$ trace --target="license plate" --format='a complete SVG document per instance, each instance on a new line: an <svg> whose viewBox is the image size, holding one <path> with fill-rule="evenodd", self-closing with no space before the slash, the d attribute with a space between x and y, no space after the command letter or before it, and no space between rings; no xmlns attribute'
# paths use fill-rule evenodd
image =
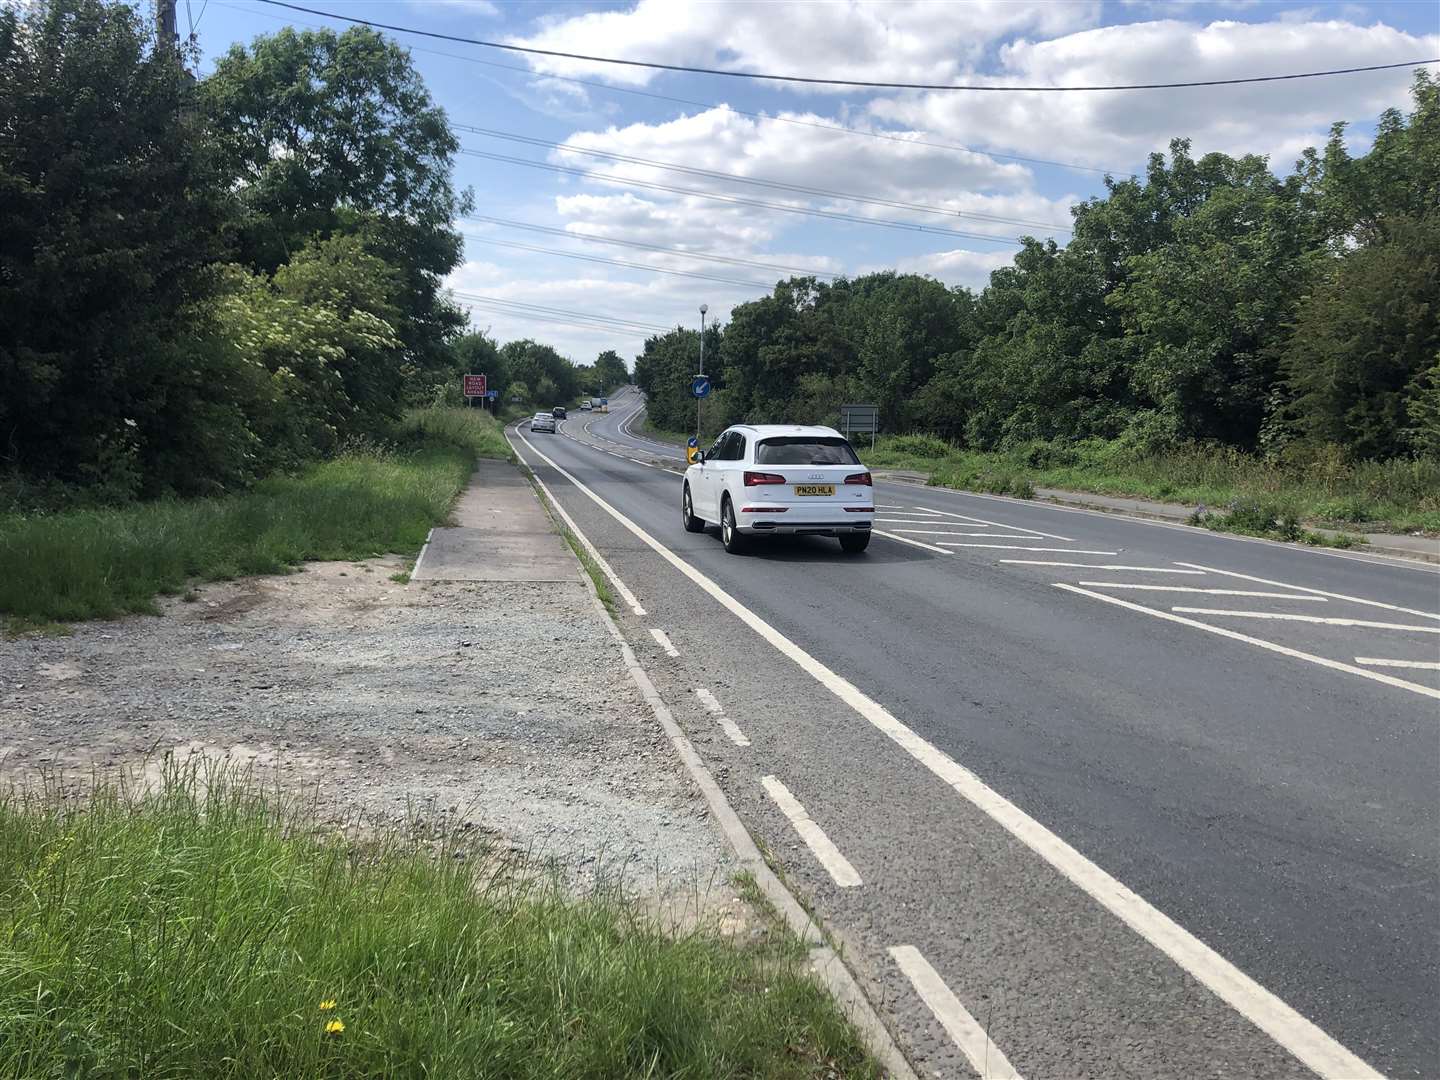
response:
<svg viewBox="0 0 1440 1080"><path fill-rule="evenodd" d="M813 484L809 485L795 485L794 489L796 496L833 496L835 493L835 486L830 484Z"/></svg>

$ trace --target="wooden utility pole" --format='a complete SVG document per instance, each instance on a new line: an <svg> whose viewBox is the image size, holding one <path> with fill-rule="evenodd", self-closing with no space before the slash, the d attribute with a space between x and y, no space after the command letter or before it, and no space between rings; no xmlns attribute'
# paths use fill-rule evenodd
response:
<svg viewBox="0 0 1440 1080"><path fill-rule="evenodd" d="M156 0L156 12L158 43L160 47L173 50L177 47L178 39L176 0Z"/></svg>

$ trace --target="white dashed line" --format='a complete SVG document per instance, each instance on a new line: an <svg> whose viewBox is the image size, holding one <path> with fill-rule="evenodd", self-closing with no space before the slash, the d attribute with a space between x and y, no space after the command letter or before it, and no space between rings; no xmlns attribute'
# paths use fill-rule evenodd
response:
<svg viewBox="0 0 1440 1080"><path fill-rule="evenodd" d="M1050 547L1037 547L1001 544L961 543L951 543L941 542L942 546L949 548L982 548L1038 552L1063 552L1073 554L1085 554L1107 556L1118 555L1119 551L1110 551L1075 549L1069 549Z"/></svg>
<svg viewBox="0 0 1440 1080"><path fill-rule="evenodd" d="M1019 565L1089 569L1094 570L1144 572L1153 572L1173 574L1203 576L1204 572L1199 570L1175 569L1164 567L1154 567L1127 565L1084 564L1076 562L1012 559L1000 559L998 563Z"/></svg>
<svg viewBox="0 0 1440 1080"><path fill-rule="evenodd" d="M1058 588L1161 619L1198 629L1283 655L1313 663L1330 669L1360 676L1375 681L1440 700L1440 689L1436 689L1308 653L1207 623L1165 611L1146 607L1120 598L1065 583L1052 583Z"/></svg>
<svg viewBox="0 0 1440 1080"><path fill-rule="evenodd" d="M660 646L666 653L669 657L679 657L679 653L663 630L656 628L650 628L649 632Z"/></svg>
<svg viewBox="0 0 1440 1080"><path fill-rule="evenodd" d="M840 888L853 887L863 884L859 874L783 783L773 776L764 776L760 782L784 815L788 818L798 834Z"/></svg>
<svg viewBox="0 0 1440 1080"><path fill-rule="evenodd" d="M532 452L665 561L878 730L969 803L976 807L1078 888L1237 1011L1324 1080L1379 1080L1380 1074L1333 1037L1058 836L907 725L854 684L813 656L535 447L522 433L519 437ZM1439 698L1440 691L1298 652L1224 629L1072 586L1059 586L1082 595L1283 653Z"/></svg>
<svg viewBox="0 0 1440 1080"><path fill-rule="evenodd" d="M1440 620L1440 614L1408 608L1372 600L1305 587L1239 573L1180 561L1177 565L1201 571L1223 575L1253 582L1327 597L1331 599L1342 600L1437 620Z"/></svg>
<svg viewBox="0 0 1440 1080"><path fill-rule="evenodd" d="M1022 1080L1020 1075L983 1028L962 1004L917 948L907 945L892 947L889 951L902 973L908 978L918 994L968 1060L981 1080Z"/></svg>
<svg viewBox="0 0 1440 1080"><path fill-rule="evenodd" d="M1337 617L1326 617L1286 613L1176 606L1170 609L1175 612L1187 614L1200 614L1281 621L1288 621L1348 627L1382 629L1435 634L1440 634L1440 626L1421 626Z"/></svg>
<svg viewBox="0 0 1440 1080"><path fill-rule="evenodd" d="M697 688L695 692L703 707L714 716L718 724L736 746L747 747L751 745L750 741L743 733L737 725L725 715L722 707L711 691L705 688Z"/></svg>
<svg viewBox="0 0 1440 1080"><path fill-rule="evenodd" d="M1167 585L1090 581L1080 581L1079 585L1100 588L1137 590L1161 592L1177 592L1191 594L1205 594L1257 598L1272 598L1312 602L1328 602L1327 597L1268 591L1259 591Z"/></svg>
<svg viewBox="0 0 1440 1080"><path fill-rule="evenodd" d="M1354 663L1371 666L1397 668L1405 668L1425 670L1435 670L1440 671L1440 662L1428 661L1417 661L1379 658L1356 657Z"/></svg>

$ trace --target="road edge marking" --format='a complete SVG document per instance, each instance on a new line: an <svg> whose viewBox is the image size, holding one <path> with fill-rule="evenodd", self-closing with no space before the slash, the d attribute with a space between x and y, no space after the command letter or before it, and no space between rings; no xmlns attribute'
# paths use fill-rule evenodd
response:
<svg viewBox="0 0 1440 1080"><path fill-rule="evenodd" d="M534 453L704 591L960 794L1079 888L1325 1080L1383 1080L1382 1075L1316 1025L996 791L963 766L931 744L844 678L824 665L721 588L712 579L675 554L520 435ZM1139 607L1098 593L1104 601ZM1389 681L1378 673L1364 672L1368 676ZM1179 621L1180 616L1156 613Z"/></svg>
<svg viewBox="0 0 1440 1080"><path fill-rule="evenodd" d="M706 802L710 812L735 857L792 932L807 946L810 972L817 982L831 995L890 1080L920 1080L870 1000L836 950L826 943L824 933L768 863L698 752L673 717L610 612L605 608L587 575L582 575L594 609L620 648L622 662Z"/></svg>
<svg viewBox="0 0 1440 1080"><path fill-rule="evenodd" d="M725 713L723 708L711 691L702 687L694 691L702 706L714 717L716 722L735 745L741 747L750 747L751 743L738 726Z"/></svg>
<svg viewBox="0 0 1440 1080"><path fill-rule="evenodd" d="M604 557L581 531L541 479L532 469L529 474L549 502L561 516L566 525L600 568L636 616L645 617L647 612L638 599L619 577ZM521 435L517 426L514 433L533 449L533 445ZM505 432L508 441L509 433ZM512 445L512 450L517 449Z"/></svg>
<svg viewBox="0 0 1440 1080"><path fill-rule="evenodd" d="M915 991L967 1059L981 1080L1024 1080L984 1028L964 1006L939 974L916 947L910 945L892 946L888 951L900 970L909 980Z"/></svg>
<svg viewBox="0 0 1440 1080"><path fill-rule="evenodd" d="M773 775L761 776L761 785L804 843L839 888L857 887L863 884L860 874L783 782Z"/></svg>

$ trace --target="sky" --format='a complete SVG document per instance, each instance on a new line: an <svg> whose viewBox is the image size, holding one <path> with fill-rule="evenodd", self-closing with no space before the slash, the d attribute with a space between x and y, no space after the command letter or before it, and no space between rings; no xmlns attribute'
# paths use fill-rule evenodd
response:
<svg viewBox="0 0 1440 1080"><path fill-rule="evenodd" d="M630 362L655 332L719 318L793 273L850 276L892 268L978 289L1013 257L1022 234L1067 242L1070 206L1104 192L1104 175L1128 176L1176 137L1190 138L1193 152L1261 153L1282 176L1304 147L1323 144L1334 121L1346 121L1351 152L1363 153L1384 108L1408 109L1409 69L1230 87L1069 93L891 90L809 86L554 59L396 33L468 152L457 157L455 183L474 192L476 219L458 222L466 241L465 262L447 280L476 328L504 341L533 337L584 365L609 348ZM1390 3L1154 0L887 0L640 0L612 3L482 0L296 0L310 8L412 28L560 51L688 66L881 82L1034 86L1194 81L1364 66L1440 56L1440 1ZM219 53L284 26L344 28L344 21L268 7L251 0L180 0L179 29L197 34L207 72Z"/></svg>

